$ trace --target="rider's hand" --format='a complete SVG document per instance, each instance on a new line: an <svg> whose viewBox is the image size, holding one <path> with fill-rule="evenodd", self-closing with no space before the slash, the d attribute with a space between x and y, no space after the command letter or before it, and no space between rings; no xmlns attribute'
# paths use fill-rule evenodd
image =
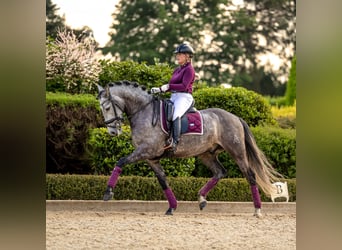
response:
<svg viewBox="0 0 342 250"><path fill-rule="evenodd" d="M154 93L166 92L169 88L169 84L164 84L166 85L162 85L161 87L155 87L151 88L151 93L156 94Z"/></svg>
<svg viewBox="0 0 342 250"><path fill-rule="evenodd" d="M167 92L165 91L169 90L169 84L165 84L164 86L163 84L160 88L162 92Z"/></svg>
<svg viewBox="0 0 342 250"><path fill-rule="evenodd" d="M162 90L158 87L154 87L152 88L151 89L151 93L155 94L156 93L160 93L161 91Z"/></svg>

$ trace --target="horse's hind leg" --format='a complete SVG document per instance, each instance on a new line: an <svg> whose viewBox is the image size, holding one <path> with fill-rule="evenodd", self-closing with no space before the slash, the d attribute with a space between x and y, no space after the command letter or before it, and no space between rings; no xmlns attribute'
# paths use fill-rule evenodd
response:
<svg viewBox="0 0 342 250"><path fill-rule="evenodd" d="M169 207L165 214L168 215L173 215L173 211L176 210L177 206L177 202L176 198L167 181L166 176L159 162L159 160L147 160L147 161L149 165L153 170L163 190L164 194L168 201L169 205Z"/></svg>
<svg viewBox="0 0 342 250"><path fill-rule="evenodd" d="M261 210L261 200L260 195L256 181L256 177L254 171L250 168L248 166L247 156L243 156L246 154L242 154L236 159L235 159L240 169L247 180L250 186L255 210L254 216L258 217L258 218L262 217Z"/></svg>
<svg viewBox="0 0 342 250"><path fill-rule="evenodd" d="M227 171L218 160L217 158L218 154L216 153L212 153L208 152L198 156L202 163L206 165L211 171L213 173L213 177L199 190L198 194L198 198L200 210L201 210L206 206L207 202L206 197L210 190L214 188L220 179L226 176L227 172Z"/></svg>

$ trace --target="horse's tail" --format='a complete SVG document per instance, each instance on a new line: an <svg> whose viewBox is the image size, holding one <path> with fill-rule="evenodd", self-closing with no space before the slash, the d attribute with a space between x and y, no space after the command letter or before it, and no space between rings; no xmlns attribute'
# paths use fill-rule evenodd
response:
<svg viewBox="0 0 342 250"><path fill-rule="evenodd" d="M242 124L244 129L245 139L245 143L246 149L249 165L248 167L252 169L255 173L256 177L256 182L264 192L266 195L270 195L275 188L272 184L272 182L276 181L280 178L284 177L274 169L267 159L263 152L259 149L248 125L244 120L240 118Z"/></svg>

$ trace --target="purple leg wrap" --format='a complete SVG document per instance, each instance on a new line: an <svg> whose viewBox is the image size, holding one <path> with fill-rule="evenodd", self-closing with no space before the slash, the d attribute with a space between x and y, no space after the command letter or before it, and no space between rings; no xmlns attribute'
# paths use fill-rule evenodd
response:
<svg viewBox="0 0 342 250"><path fill-rule="evenodd" d="M207 193L216 185L219 180L220 179L214 178L213 178L209 180L205 185L199 192L200 195L206 197Z"/></svg>
<svg viewBox="0 0 342 250"><path fill-rule="evenodd" d="M256 208L261 208L261 201L259 191L257 185L252 185L251 188L252 195L254 204L255 209Z"/></svg>
<svg viewBox="0 0 342 250"><path fill-rule="evenodd" d="M164 193L169 203L169 207L172 208L176 209L177 207L177 201L175 196L174 195L174 194L170 188L168 188L164 190Z"/></svg>
<svg viewBox="0 0 342 250"><path fill-rule="evenodd" d="M111 176L108 182L108 186L112 187L113 188L114 188L117 182L119 176L122 171L123 170L119 167L117 165L112 172Z"/></svg>

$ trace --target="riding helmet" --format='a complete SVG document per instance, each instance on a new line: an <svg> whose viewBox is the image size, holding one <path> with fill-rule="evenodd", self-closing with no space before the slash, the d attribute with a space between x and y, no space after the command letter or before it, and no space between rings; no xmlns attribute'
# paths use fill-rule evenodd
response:
<svg viewBox="0 0 342 250"><path fill-rule="evenodd" d="M190 57L192 57L194 53L195 53L193 48L188 44L182 43L184 44L179 45L174 52L174 54L181 53L186 53L190 55Z"/></svg>

